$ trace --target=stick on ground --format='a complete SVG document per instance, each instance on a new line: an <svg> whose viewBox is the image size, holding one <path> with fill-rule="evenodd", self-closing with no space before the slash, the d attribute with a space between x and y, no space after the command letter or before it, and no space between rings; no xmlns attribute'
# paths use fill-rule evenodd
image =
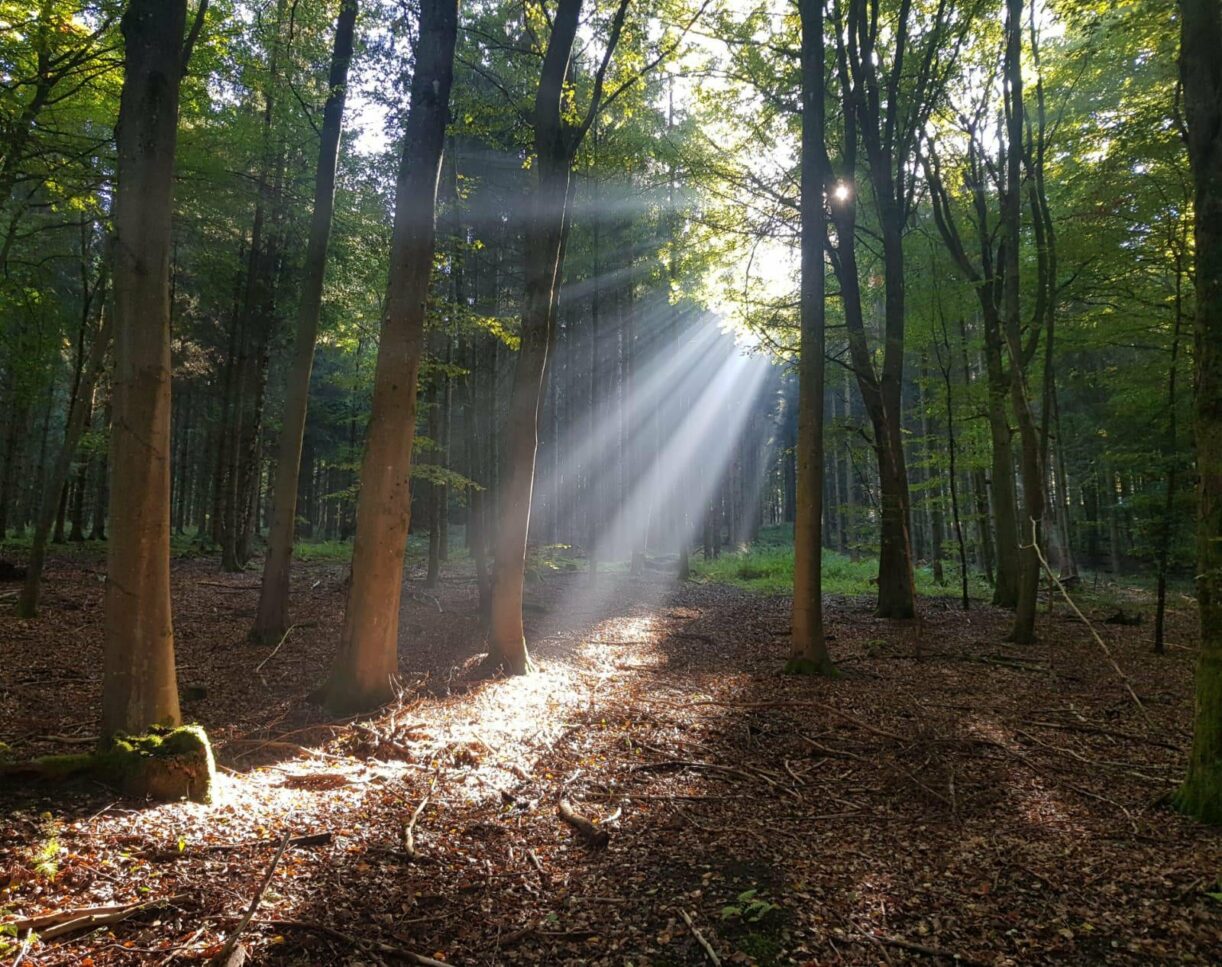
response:
<svg viewBox="0 0 1222 967"><path fill-rule="evenodd" d="M112 925L128 918L138 912L158 906L169 905L185 899L185 894L170 897L124 904L71 909L58 911L23 920L3 923L0 927L13 930L17 936L28 931L36 932L43 941L93 928Z"/></svg>
<svg viewBox="0 0 1222 967"><path fill-rule="evenodd" d="M608 846L610 837L608 832L587 818L578 813L569 801L562 799L559 803L558 811L561 818L576 830L590 846L601 849Z"/></svg>
<svg viewBox="0 0 1222 967"><path fill-rule="evenodd" d="M418 859L419 855L414 842L414 830L419 818L429 801L430 797L426 795L415 809L408 823L404 828L402 837L404 850L408 857L414 860Z"/></svg>
<svg viewBox="0 0 1222 967"><path fill-rule="evenodd" d="M686 924L705 952L710 962L716 967L721 967L721 962L717 954L712 946L695 925L692 919L686 910L680 909L680 912Z"/></svg>
<svg viewBox="0 0 1222 967"><path fill-rule="evenodd" d="M214 959L213 963L219 965L228 965L237 945L239 937L249 924L260 904L269 886L275 871L290 841L290 831L286 830L271 861L266 869L263 878L246 911L241 920ZM242 957L238 962L242 962L246 958Z"/></svg>

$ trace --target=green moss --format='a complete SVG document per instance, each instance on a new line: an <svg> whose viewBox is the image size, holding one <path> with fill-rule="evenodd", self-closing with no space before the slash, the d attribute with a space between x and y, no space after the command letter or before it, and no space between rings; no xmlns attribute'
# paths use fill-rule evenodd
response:
<svg viewBox="0 0 1222 967"><path fill-rule="evenodd" d="M39 775L52 780L64 780L87 773L94 769L97 764L97 756L89 753L44 756L34 759L31 764L36 767ZM17 764L19 768L25 764Z"/></svg>
<svg viewBox="0 0 1222 967"><path fill-rule="evenodd" d="M65 781L75 777L86 776L118 786L134 798L150 798L157 801L175 801L183 798L205 803L212 801L215 776L215 761L204 730L195 724L173 728L156 728L138 736L117 736L98 752L40 757L26 762L11 763L3 767L1 774L32 777L52 781Z"/></svg>
<svg viewBox="0 0 1222 967"><path fill-rule="evenodd" d="M779 964L784 947L780 937L774 933L765 931L755 930L736 938L736 945L741 952L749 957L753 963L763 967L770 967L775 964Z"/></svg>
<svg viewBox="0 0 1222 967"><path fill-rule="evenodd" d="M800 676L816 676L835 677L838 673L830 661L824 664L805 657L790 657L784 668L784 674Z"/></svg>
<svg viewBox="0 0 1222 967"><path fill-rule="evenodd" d="M1222 825L1222 766L1218 766L1210 770L1195 770L1185 783L1181 785L1174 795L1173 804L1177 810L1202 822L1211 825Z"/></svg>

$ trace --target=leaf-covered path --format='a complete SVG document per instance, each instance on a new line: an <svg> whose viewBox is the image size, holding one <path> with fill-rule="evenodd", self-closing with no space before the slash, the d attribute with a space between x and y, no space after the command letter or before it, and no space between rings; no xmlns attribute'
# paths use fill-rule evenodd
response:
<svg viewBox="0 0 1222 967"><path fill-rule="evenodd" d="M178 651L186 714L208 726L224 771L220 804L139 807L102 788L6 788L0 796L0 922L73 908L163 899L104 929L28 945L25 964L187 963L215 955L241 918L284 834L314 838L290 843L242 940L257 963L394 963L416 953L452 964L854 964L1213 963L1222 940L1219 837L1157 805L1181 771L1189 733L1192 613L1173 614L1171 654L1155 658L1143 627L1100 626L1145 709L1138 708L1095 640L1059 609L1042 617L1042 644L1026 650L1002 645L1006 615L928 600L920 624L874 620L865 599L831 601L835 681L782 678L788 601L715 586L669 587L658 570L646 578L560 574L535 583L528 617L539 674L516 680L476 681L478 629L474 583L457 577L404 602L401 701L376 715L335 723L307 699L329 660L343 608L340 568L301 565L295 574L299 624L276 650L246 644L256 576L220 576L205 562L185 561L174 569ZM101 584L85 564L57 561L44 619L1 618L0 733L19 755L80 748L97 718ZM608 848L591 848L556 812L562 799L610 832Z"/></svg>

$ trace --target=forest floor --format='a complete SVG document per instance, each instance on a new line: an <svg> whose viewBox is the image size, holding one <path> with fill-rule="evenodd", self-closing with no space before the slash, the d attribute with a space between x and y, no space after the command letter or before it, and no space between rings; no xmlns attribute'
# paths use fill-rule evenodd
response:
<svg viewBox="0 0 1222 967"><path fill-rule="evenodd" d="M1149 626L1097 625L1141 707L1089 631L1060 604L1041 617L1040 645L1005 646L1006 614L980 605L965 615L951 600L924 599L922 622L878 621L864 597L829 601L831 648L842 674L830 681L783 678L788 601L715 584L670 585L659 571L642 578L559 573L531 583L527 623L539 673L519 679L476 680L480 644L475 585L457 566L438 589L403 599L400 701L360 720L333 721L307 698L328 667L342 619L344 567L330 563L296 566L296 626L276 650L246 643L259 575L221 575L211 560L174 564L177 647L185 716L207 726L222 767L219 803L142 806L98 785L0 789L0 924L52 910L143 901L149 905L109 927L29 945L23 964L172 964L204 961L236 927L285 834L315 837L287 849L242 940L255 963L356 964L411 962L411 952L453 964L764 965L1217 963L1222 944L1222 838L1161 805L1184 768L1190 725L1195 610L1182 596L1173 603L1167 656L1151 654ZM19 755L81 749L98 720L102 578L97 562L61 557L51 562L44 613L36 622L0 616L0 736ZM592 849L556 813L561 798L601 824L610 846ZM0 960L24 956L20 943L0 935ZM413 860L402 835L415 813Z"/></svg>

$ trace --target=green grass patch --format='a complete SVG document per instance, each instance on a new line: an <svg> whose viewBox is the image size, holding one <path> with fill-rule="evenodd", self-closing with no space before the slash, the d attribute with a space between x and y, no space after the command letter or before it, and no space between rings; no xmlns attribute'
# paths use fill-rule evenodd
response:
<svg viewBox="0 0 1222 967"><path fill-rule="evenodd" d="M329 540L327 541L302 541L295 544L294 549L294 556L297 560L308 563L347 563L352 557L353 545L351 541Z"/></svg>
<svg viewBox="0 0 1222 967"><path fill-rule="evenodd" d="M785 527L770 527L763 530L758 540L746 551L723 554L709 561L694 555L692 562L693 573L701 580L730 585L766 594L787 594L792 592L794 559L792 542ZM823 593L837 595L873 595L876 591L877 559L866 555L855 562L847 555L825 549L822 553ZM931 568L917 567L915 577L918 593L930 596L957 595L959 586L955 566L946 562L946 584L940 586L936 583ZM973 597L983 596L989 589L974 574L968 588Z"/></svg>

